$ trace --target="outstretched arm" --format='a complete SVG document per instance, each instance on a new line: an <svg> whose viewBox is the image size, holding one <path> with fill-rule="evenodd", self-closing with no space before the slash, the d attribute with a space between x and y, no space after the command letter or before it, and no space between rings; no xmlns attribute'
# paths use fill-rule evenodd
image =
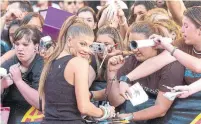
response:
<svg viewBox="0 0 201 124"><path fill-rule="evenodd" d="M128 74L127 75L128 78L132 81L145 77L159 70L166 65L176 60L174 57L172 57L168 51L165 51L163 52L157 56L156 56L145 61L140 65L133 70L133 71Z"/></svg>
<svg viewBox="0 0 201 124"><path fill-rule="evenodd" d="M177 49L175 49L175 47L173 45L169 44L164 44L166 49L171 53L174 50L173 56L183 65L187 68L197 73L201 73L201 66L200 62L201 64L201 59L199 58L197 58L186 53L181 50Z"/></svg>
<svg viewBox="0 0 201 124"><path fill-rule="evenodd" d="M183 14L186 9L186 8L182 0L175 0L177 1L171 0L166 0L166 3L169 10L172 15L173 20L179 25L180 25L181 27L182 23Z"/></svg>

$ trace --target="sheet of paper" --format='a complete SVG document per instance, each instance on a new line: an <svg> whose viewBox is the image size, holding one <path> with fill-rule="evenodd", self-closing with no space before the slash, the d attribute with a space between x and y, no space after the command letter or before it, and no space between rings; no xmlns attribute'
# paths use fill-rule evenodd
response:
<svg viewBox="0 0 201 124"><path fill-rule="evenodd" d="M147 101L148 100L148 96L144 90L143 90L142 86L138 83L134 84L134 85L130 87L131 95L133 96L130 97L127 93L127 95L133 106L135 106L143 103Z"/></svg>
<svg viewBox="0 0 201 124"><path fill-rule="evenodd" d="M178 96L176 95L182 94L182 92L165 92L167 93L163 94L166 98L172 101Z"/></svg>

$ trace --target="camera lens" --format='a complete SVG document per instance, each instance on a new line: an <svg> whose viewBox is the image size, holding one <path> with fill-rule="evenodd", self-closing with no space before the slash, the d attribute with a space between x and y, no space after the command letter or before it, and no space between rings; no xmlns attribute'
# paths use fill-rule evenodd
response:
<svg viewBox="0 0 201 124"><path fill-rule="evenodd" d="M132 49L136 49L137 47L137 42L135 41L131 41L130 44L130 48Z"/></svg>
<svg viewBox="0 0 201 124"><path fill-rule="evenodd" d="M101 51L103 50L99 47L98 50Z"/></svg>

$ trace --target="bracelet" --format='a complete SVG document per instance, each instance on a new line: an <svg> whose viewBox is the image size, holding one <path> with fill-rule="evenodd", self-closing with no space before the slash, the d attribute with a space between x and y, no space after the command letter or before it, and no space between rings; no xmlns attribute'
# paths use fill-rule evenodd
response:
<svg viewBox="0 0 201 124"><path fill-rule="evenodd" d="M126 76L121 76L119 80L120 82L119 83L122 81L127 83L127 84L131 83L130 79Z"/></svg>
<svg viewBox="0 0 201 124"><path fill-rule="evenodd" d="M117 79L116 76L116 74L112 79L108 79L109 82L112 82L116 80Z"/></svg>
<svg viewBox="0 0 201 124"><path fill-rule="evenodd" d="M174 48L171 53L171 56L173 56L173 55L176 50L177 48L178 50L178 47L174 47Z"/></svg>
<svg viewBox="0 0 201 124"><path fill-rule="evenodd" d="M107 107L101 106L100 105L100 109L103 110L104 114L101 118L95 118L95 120L101 121L107 119L108 115L109 114L107 109L105 108Z"/></svg>

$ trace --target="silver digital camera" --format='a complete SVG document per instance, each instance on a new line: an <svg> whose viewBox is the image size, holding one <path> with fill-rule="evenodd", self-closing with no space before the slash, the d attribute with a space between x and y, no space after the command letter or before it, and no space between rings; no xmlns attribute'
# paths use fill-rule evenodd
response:
<svg viewBox="0 0 201 124"><path fill-rule="evenodd" d="M40 40L39 49L39 51L45 50L46 51L47 50L52 46L53 42L50 36L44 36L46 37L42 37Z"/></svg>
<svg viewBox="0 0 201 124"><path fill-rule="evenodd" d="M105 44L101 43L94 42L90 47L93 52L96 53L104 53L106 49Z"/></svg>

